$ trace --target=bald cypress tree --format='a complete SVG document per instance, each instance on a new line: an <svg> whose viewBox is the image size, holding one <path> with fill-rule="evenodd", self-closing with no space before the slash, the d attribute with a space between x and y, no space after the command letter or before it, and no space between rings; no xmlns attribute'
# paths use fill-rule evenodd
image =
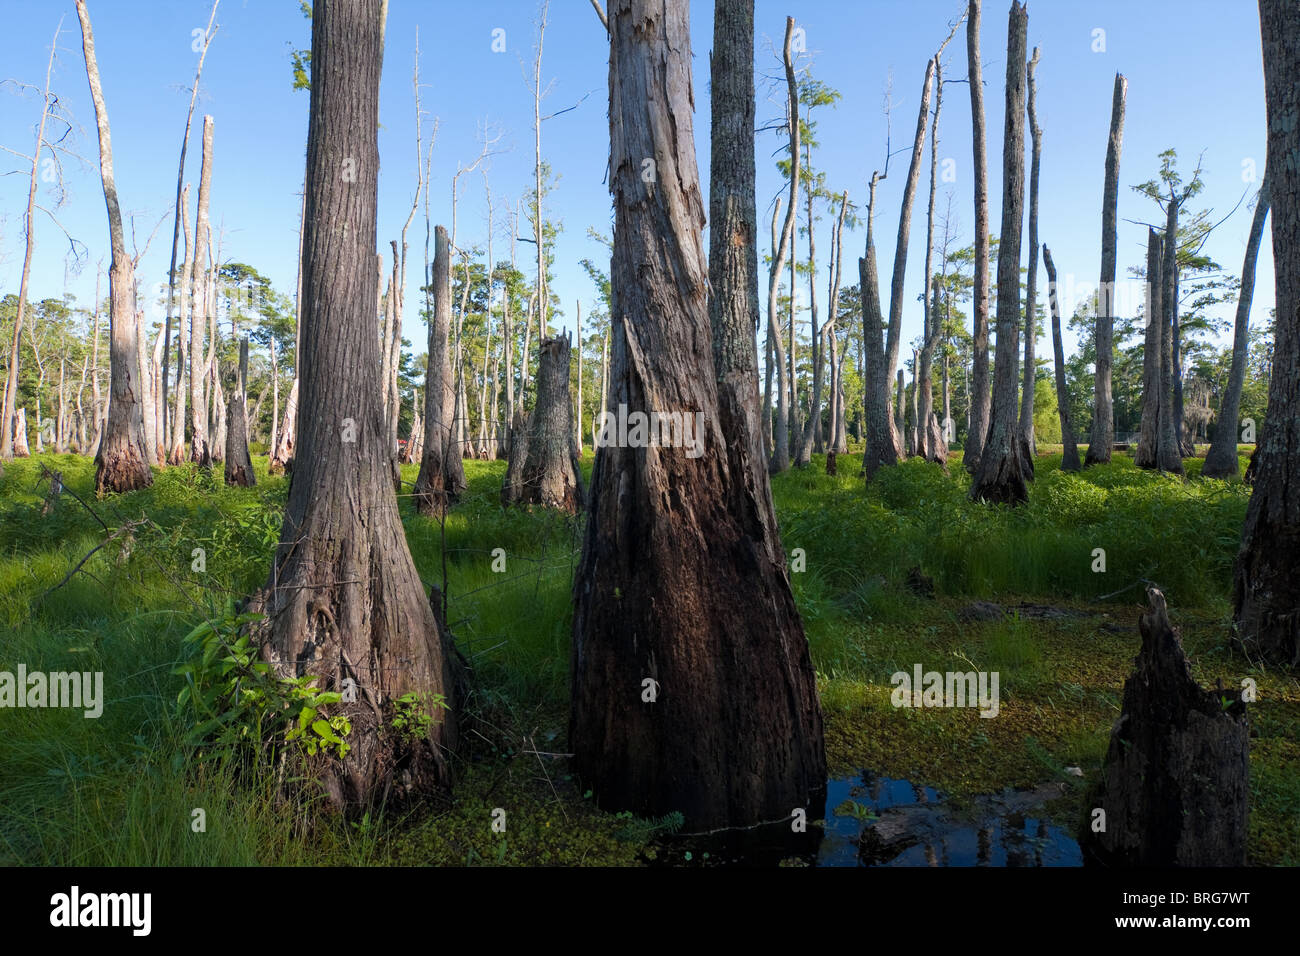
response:
<svg viewBox="0 0 1300 956"><path fill-rule="evenodd" d="M1254 462L1256 472L1234 576L1234 621L1237 641L1252 655L1288 666L1300 664L1300 577L1295 572L1300 563L1300 160L1300 7L1289 0L1259 0L1268 127L1268 148L1276 306L1274 357L1267 411Z"/></svg>
<svg viewBox="0 0 1300 956"><path fill-rule="evenodd" d="M707 432L699 448L604 446L596 455L582 558L575 579L570 738L574 769L600 805L652 816L681 811L692 828L747 825L789 817L796 809L821 814L826 793L822 724L811 663L784 569L761 468L753 335L757 298L753 196L752 6L747 0L719 0L713 68L715 131L714 235L729 247L714 263L714 314L710 319L709 274L701 238L704 219L693 141L688 0L616 0L610 7L610 180L616 214L611 279L614 317L608 405L630 410L702 414ZM649 183L642 174L644 158L654 157L656 176Z"/></svg>
<svg viewBox="0 0 1300 956"><path fill-rule="evenodd" d="M319 767L320 783L334 805L349 806L440 789L450 783L449 755L456 743L459 707L449 655L449 639L424 591L406 543L391 477L374 306L377 297L376 240L378 164L377 123L383 28L380 0L315 0L312 21L312 82L308 132L299 405L294 466L281 535L267 587L253 599L249 610L265 614L259 634L262 655L282 677L317 675L321 689L339 690L346 678L354 681L356 701L332 705L351 721L348 754ZM428 734L410 737L392 729L399 698L414 702L414 717L428 716Z"/></svg>

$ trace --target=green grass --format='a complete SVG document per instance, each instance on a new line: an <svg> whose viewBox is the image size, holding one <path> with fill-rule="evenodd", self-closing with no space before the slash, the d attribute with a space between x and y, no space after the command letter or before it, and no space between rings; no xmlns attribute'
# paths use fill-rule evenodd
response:
<svg viewBox="0 0 1300 956"><path fill-rule="evenodd" d="M596 809L567 775L563 752L567 710L572 575L581 545L581 519L499 506L503 462L465 462L469 491L443 524L414 514L408 498L399 499L408 542L425 585L444 585L457 645L472 663L472 751L452 803L346 821L306 802L277 800L273 774L233 776L227 768L186 762L184 727L174 713L182 637L201 621L265 583L288 480L267 475L260 457L256 489L231 489L198 468L165 469L148 490L94 501L90 459L50 455L7 463L0 489L0 669L104 671L107 703L98 721L62 710L0 710L0 863L119 864L637 864L651 828ZM1199 681L1257 679L1261 699L1253 706L1251 860L1263 864L1300 864L1300 688L1289 674L1251 669L1226 646L1230 574L1249 491L1237 482L1171 479L1137 470L1126 456L1078 475L1059 471L1060 455L1039 457L1029 504L1018 509L971 504L958 455L948 472L918 461L887 469L865 489L853 455L840 457L838 478L824 475L823 461L773 478L774 495L786 550L804 549L807 570L790 575L817 666L833 772L867 768L939 787L957 796L1043 782L1070 765L1097 774L1138 640L1136 625L1144 578L1164 587ZM894 710L889 675L918 663L928 670L998 670L1002 713L990 721L971 710ZM55 587L107 534L66 494L50 515L41 515L40 463L52 468L116 530L137 521L126 553L119 540L99 551L64 586ZM961 612L973 600L1050 604L1077 612L1068 618L969 622ZM935 580L935 598L915 597L904 585L914 566ZM1060 821L1073 821L1081 786L1057 809ZM507 836L491 832L493 809L508 810ZM206 813L206 832L191 829L195 808ZM1106 572L1093 572L1096 548L1105 549ZM205 570L195 571L195 548L203 548Z"/></svg>

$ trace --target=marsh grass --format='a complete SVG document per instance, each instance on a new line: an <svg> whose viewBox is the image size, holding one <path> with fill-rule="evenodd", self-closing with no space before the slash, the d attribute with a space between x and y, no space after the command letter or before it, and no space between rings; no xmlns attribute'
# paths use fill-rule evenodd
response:
<svg viewBox="0 0 1300 956"><path fill-rule="evenodd" d="M407 539L425 586L443 588L445 575L449 623L472 669L473 692L464 709L474 733L453 803L342 820L311 802L277 800L274 775L187 764L175 708L181 640L196 624L266 583L289 479L266 475L264 458L254 458L258 486L231 490L215 475L190 466L157 471L153 488L100 501L92 499L93 463L84 457L47 455L6 464L0 488L0 669L104 671L106 705L98 721L60 710L0 710L0 862L89 865L306 864L631 864L654 849L625 837L654 830L599 810L566 774L565 751L572 577L581 545L582 519L499 506L503 462L465 462L469 489L444 524L415 514L409 496L398 499ZM1077 475L1059 472L1059 455L1040 457L1028 506L1016 509L971 504L959 455L948 472L915 460L888 470L864 490L853 455L841 456L839 477L825 476L822 459L772 479L785 550L805 549L806 571L790 574L818 671L832 770L867 768L967 795L1040 782L1067 765L1097 773L1137 642L1136 620L1144 578L1164 587L1199 680L1257 678L1261 702L1253 707L1251 860L1300 863L1300 692L1290 675L1250 668L1226 646L1230 573L1249 492L1240 483L1166 478L1137 470L1126 457ZM890 703L889 675L920 662L929 670L999 669L1003 682L1001 715L991 721L970 710L897 711ZM49 466L115 530L140 519L125 554L119 541L99 551L61 587L55 587L106 534L97 521L66 494L51 515L41 516L40 462ZM968 623L960 611L971 600L1046 602L1080 611L1069 619ZM935 597L914 596L904 584L912 567L935 580ZM490 832L490 812L511 807L507 840ZM1106 573L1092 572L1094 548L1106 549ZM195 808L206 812L205 832L192 830ZM206 570L194 571L195 548L203 548ZM405 467L406 494L417 470Z"/></svg>

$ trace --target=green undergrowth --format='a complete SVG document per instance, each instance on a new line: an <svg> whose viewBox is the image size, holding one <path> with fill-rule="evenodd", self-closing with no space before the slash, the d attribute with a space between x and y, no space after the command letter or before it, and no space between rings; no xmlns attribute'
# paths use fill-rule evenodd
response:
<svg viewBox="0 0 1300 956"><path fill-rule="evenodd" d="M0 669L104 671L106 705L98 720L67 710L0 710L0 862L75 864L308 864L631 865L645 862L671 824L600 811L570 777L564 757L573 582L583 519L499 505L504 462L465 462L468 489L444 522L415 514L410 493L417 469L406 465L399 512L425 587L446 593L448 621L471 668L471 697L463 706L467 745L454 800L342 820L311 802L277 800L274 772L236 774L229 766L188 762L185 723L175 711L183 636L266 583L289 479L267 476L265 458L255 458L256 488L226 489L219 476L190 466L156 471L151 489L94 500L92 462L84 457L47 455L6 464L0 488ZM1139 471L1126 456L1076 475L1059 471L1060 455L1040 456L1028 505L1017 509L970 503L959 454L948 469L916 461L885 470L864 490L857 455L845 455L836 478L824 475L824 459L772 479L793 584L818 672L832 773L865 769L938 787L956 797L1061 779L1070 787L1056 818L1072 823L1084 785L1098 772L1139 638L1136 624L1147 580L1161 585L1201 683L1258 681L1259 701L1252 706L1251 860L1263 864L1300 864L1300 689L1291 675L1253 668L1227 648L1230 574L1249 491L1238 482L1175 479ZM890 675L916 666L939 671L998 670L1001 712L988 720L973 709L916 709L892 707ZM1054 616L971 621L968 607L975 601L1051 606ZM57 470L104 524L65 493L47 515L41 465ZM908 589L912 571L933 583L932 595ZM496 810L505 810L505 833L492 829ZM1096 548L1105 551L1105 572L1094 571Z"/></svg>

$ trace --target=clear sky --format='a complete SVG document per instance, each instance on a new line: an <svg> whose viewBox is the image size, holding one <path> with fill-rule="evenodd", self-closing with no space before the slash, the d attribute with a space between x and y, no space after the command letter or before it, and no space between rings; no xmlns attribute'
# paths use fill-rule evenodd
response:
<svg viewBox="0 0 1300 956"><path fill-rule="evenodd" d="M1103 170L1114 74L1121 71L1129 81L1119 204L1119 271L1144 263L1146 228L1122 220L1157 220L1159 210L1127 187L1156 176L1159 151L1174 146L1188 175L1202 150L1206 190L1191 203L1225 215L1246 189L1242 164L1264 166L1265 122L1257 9L1251 0L1034 0L1029 5L1029 46L1039 46L1038 114L1044 132L1040 203L1040 238L1052 248L1062 284L1097 281ZM539 4L534 0L391 0L381 95L379 238L384 254L408 215L416 178L412 65L419 28L423 108L438 120L431 198L433 220L450 225L452 174L477 156L484 124L503 133L489 167L492 192L502 211L530 186L533 160L531 65ZM290 49L309 46L310 26L294 0L220 0L217 32L207 57L186 174L197 193L201 115L216 118L211 213L225 259L249 262L292 295L309 94L291 89ZM893 74L893 149L904 147L912 134L925 65L966 5L958 0L757 0L758 126L773 124L781 117L779 48L788 14L805 30L808 55L801 64L844 96L836 108L820 110L815 166L865 209L866 184L885 154L884 88ZM144 263L144 282L165 281L180 138L195 65L194 34L207 24L211 0L88 0L112 132L118 188L124 212L135 215L139 243L166 214ZM576 299L589 311L596 295L578 260L607 261L603 248L585 237L589 226L608 234L612 215L607 184L607 39L588 0L552 0L543 58L544 114L577 107L543 123L543 154L561 177L545 211L564 225L555 250L556 289L570 323ZM55 215L90 251L82 274L65 277L66 243L50 219L39 217L31 299L74 293L83 304L93 297L97 261L108 259L106 217L98 176L95 123L84 71L77 18L71 0L0 0L0 76L40 86L55 27L63 17L53 87L78 122L71 141L89 163L67 167L68 199ZM964 83L945 86L939 152L954 180L940 185L939 209L949 188L962 245L970 243L973 222L969 93ZM1007 2L985 0L982 36L992 229L999 231ZM22 160L0 151L0 194L0 295L17 292L22 259L22 219L27 183ZM707 197L711 2L692 2L696 154ZM896 154L878 197L878 253L886 294L907 154ZM25 154L32 150L40 101L0 89L0 145ZM905 339L919 335L927 164L914 210L905 311ZM782 134L772 129L758 134L759 235L765 237L780 179L774 165ZM488 228L483 177L461 177L460 245L484 245ZM1205 248L1229 271L1238 275L1251 216L1244 204ZM1262 247L1252 322L1264 320L1274 300L1271 245ZM945 50L945 78L959 81L967 75L964 26ZM846 236L845 284L855 281L865 233ZM423 216L411 228L410 288L420 282ZM495 224L494 258L509 256L504 215ZM412 311L403 331L422 352L425 332ZM829 248L829 214L818 227L819 269ZM530 277L531 245L520 243L520 268ZM496 28L504 29L505 52L492 51ZM825 309L825 272L817 287Z"/></svg>

